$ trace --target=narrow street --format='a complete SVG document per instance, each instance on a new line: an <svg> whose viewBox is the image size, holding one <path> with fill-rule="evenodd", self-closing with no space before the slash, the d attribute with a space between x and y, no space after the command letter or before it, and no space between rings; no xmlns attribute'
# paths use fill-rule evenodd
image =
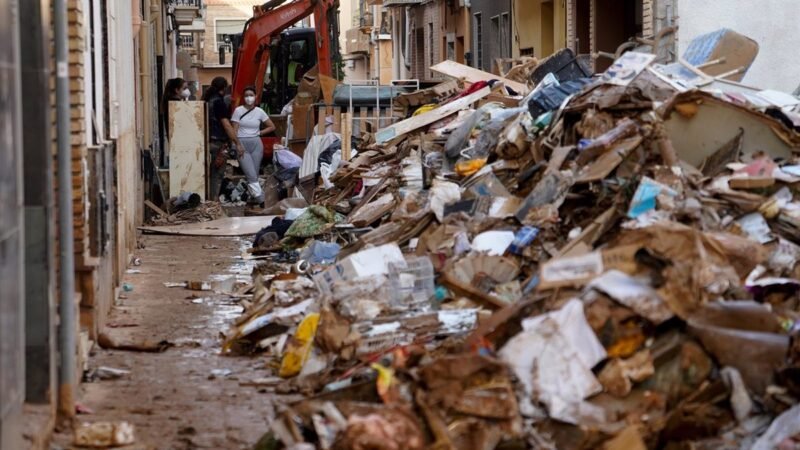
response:
<svg viewBox="0 0 800 450"><path fill-rule="evenodd" d="M687 450L800 450L800 61L785 49L800 47L797 0L131 0L0 0L0 335L0 450Z"/></svg>
<svg viewBox="0 0 800 450"><path fill-rule="evenodd" d="M144 235L139 240L141 249L136 254L142 264L128 268L124 281L134 289L122 293L109 315L105 334L114 342L120 344L167 341L175 346L160 353L96 349L89 361L89 373L101 366L129 370L130 374L117 379L83 383L79 398L80 406L90 409L93 413L77 416L77 421L126 421L136 426L137 448L182 449L198 448L229 449L250 448L266 430L274 411L273 396L254 387L240 386L240 379L263 376L265 360L240 356L226 357L220 355L220 335L241 312L241 307L228 296L206 291L192 291L179 287L167 288L164 283L193 280L216 282L234 280L249 282L252 264L241 261L240 255L250 244L246 239ZM57 443L68 449L73 436L71 430L57 437Z"/></svg>

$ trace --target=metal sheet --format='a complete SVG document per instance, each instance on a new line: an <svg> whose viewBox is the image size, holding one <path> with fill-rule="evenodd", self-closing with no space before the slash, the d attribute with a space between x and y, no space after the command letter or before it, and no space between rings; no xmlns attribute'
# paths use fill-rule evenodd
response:
<svg viewBox="0 0 800 450"><path fill-rule="evenodd" d="M138 227L142 231L160 234L166 234L190 236L242 236L255 234L261 229L269 225L276 216L252 216L250 217L230 217L206 222L169 226L152 226Z"/></svg>

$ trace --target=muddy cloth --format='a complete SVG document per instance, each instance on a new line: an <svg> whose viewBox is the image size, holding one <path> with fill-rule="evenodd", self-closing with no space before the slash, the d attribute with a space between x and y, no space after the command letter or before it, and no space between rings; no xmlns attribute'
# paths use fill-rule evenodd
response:
<svg viewBox="0 0 800 450"><path fill-rule="evenodd" d="M290 228L286 231L286 236L304 238L316 236L321 234L330 229L333 224L341 220L341 216L337 216L335 212L319 205L313 205L308 207L306 211L296 219Z"/></svg>

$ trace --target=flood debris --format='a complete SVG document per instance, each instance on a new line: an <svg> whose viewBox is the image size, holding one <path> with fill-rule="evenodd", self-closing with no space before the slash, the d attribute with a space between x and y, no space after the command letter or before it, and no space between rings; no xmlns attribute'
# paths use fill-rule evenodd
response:
<svg viewBox="0 0 800 450"><path fill-rule="evenodd" d="M800 104L752 87L725 90L725 83L692 83L648 54L628 52L604 73L592 76L581 66L554 74L565 64L527 60L506 79L450 62L431 68L455 79L401 98L406 119L356 137L349 160L336 147L334 168L324 173L310 171L301 208L267 208L284 216L261 235L252 255L261 259L253 273L252 297L241 302L244 312L224 334L224 354L262 354L273 374L242 383L305 395L302 401L285 405L262 439L288 448L439 449L546 448L572 449L769 448L798 440L797 405L800 394L800 245L800 133L769 110L795 118ZM739 35L722 33L719 40L740 40Z"/></svg>
<svg viewBox="0 0 800 450"><path fill-rule="evenodd" d="M76 426L73 443L78 447L99 448L112 448L130 445L135 443L134 427L131 423L124 422L106 422L82 423Z"/></svg>

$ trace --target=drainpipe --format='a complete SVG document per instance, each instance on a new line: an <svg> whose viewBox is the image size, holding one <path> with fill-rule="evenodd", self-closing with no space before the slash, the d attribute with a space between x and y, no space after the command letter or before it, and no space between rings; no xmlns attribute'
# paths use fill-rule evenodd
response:
<svg viewBox="0 0 800 450"><path fill-rule="evenodd" d="M142 92L142 99L141 103L142 115L141 131L142 133L142 147L145 148L151 147L153 136L152 123L153 115L157 108L152 105L152 76L151 71L152 65L151 56L152 52L150 35L151 31L150 14L150 8L144 8L140 21L141 24L139 30L140 84Z"/></svg>
<svg viewBox="0 0 800 450"><path fill-rule="evenodd" d="M73 221L70 127L70 105L68 59L67 0L54 0L54 14L53 19L55 31L54 37L56 64L56 85L58 192L60 271L59 324L60 357L59 410L66 417L74 417L74 396L76 377L76 319L75 308Z"/></svg>

